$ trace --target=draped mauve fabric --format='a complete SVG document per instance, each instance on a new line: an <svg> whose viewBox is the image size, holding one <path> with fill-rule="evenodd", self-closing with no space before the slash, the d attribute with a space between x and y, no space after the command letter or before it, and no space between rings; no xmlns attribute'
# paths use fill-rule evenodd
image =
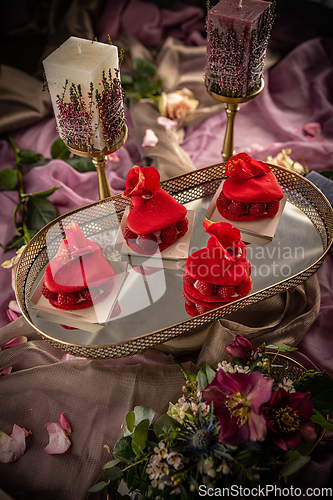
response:
<svg viewBox="0 0 333 500"><path fill-rule="evenodd" d="M63 353L44 342L22 317L9 324L5 312L9 300L14 298L10 283L10 271L0 268L2 293L0 299L0 347L17 335L27 335L29 342L0 352L0 368L13 365L13 373L0 377L0 429L10 434L14 423L32 431L25 454L14 464L0 464L0 487L16 500L76 500L104 498L101 493L88 495L87 489L98 479L102 465L110 458L103 444L112 446L121 434L125 415L136 405L151 405L159 415L166 411L170 400L174 402L181 396L183 376L170 357L176 356L191 374L206 362L215 368L226 356L224 348L238 332L251 340L256 347L265 341L298 345L298 359L308 367L317 365L333 375L331 363L332 341L330 337L333 314L332 255L330 251L321 269L301 286L235 313L197 331L191 332L148 351L128 358L107 360L62 359ZM127 142L118 152L120 163L107 162L107 174L113 195L124 190L126 175L133 164L153 164L160 171L162 179L220 162L226 120L224 105L216 102L206 92L203 80L205 59L204 14L198 7L180 4L173 11L137 0L93 3L73 1L61 22L52 9L53 28L45 38L41 53L43 58L70 35L91 38L96 35L101 42L110 35L116 45L127 49L124 66L130 68L133 57L142 57L156 63L166 92L188 86L200 102L199 108L171 131L157 124L158 111L155 104L146 100L132 103L126 113L129 135ZM333 40L314 38L302 43L266 72L264 92L254 101L242 104L235 123L235 148L264 161L268 155L274 156L283 148L291 148L293 160L305 159L309 170L333 170ZM49 158L51 145L58 136L47 93L41 93L41 66L36 65L32 75L8 64L1 69L0 96L0 133L10 133L20 148L33 149ZM24 170L25 192L42 191L54 186L62 186L50 198L61 214L99 199L95 172L80 174L62 160L53 160L47 166ZM312 462L302 472L303 486L327 485L333 458L332 434L327 434L314 453ZM49 440L44 424L51 421L57 422L63 411L72 429L72 445L64 455L48 455L43 451ZM12 215L17 199L16 192L0 192L1 217L0 222L1 243L5 243L15 234ZM13 168L13 152L5 137L0 138L0 168ZM313 121L321 122L322 136L310 139L303 131L303 124ZM153 128L160 141L155 148L141 147L146 128ZM9 251L1 261L15 254Z"/></svg>

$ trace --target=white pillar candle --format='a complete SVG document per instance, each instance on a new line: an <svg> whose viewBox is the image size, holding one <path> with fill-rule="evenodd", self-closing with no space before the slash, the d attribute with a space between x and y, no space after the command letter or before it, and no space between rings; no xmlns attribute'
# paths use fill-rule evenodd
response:
<svg viewBox="0 0 333 500"><path fill-rule="evenodd" d="M100 151L111 148L116 139L122 132L125 120L124 116L123 97L119 76L118 50L116 46L74 37L71 37L43 61L43 65L55 115L59 134L65 143L77 149L90 152L94 150Z"/></svg>

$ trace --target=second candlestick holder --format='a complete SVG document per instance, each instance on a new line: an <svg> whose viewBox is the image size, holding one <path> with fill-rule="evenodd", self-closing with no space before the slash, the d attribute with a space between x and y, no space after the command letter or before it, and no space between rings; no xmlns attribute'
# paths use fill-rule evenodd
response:
<svg viewBox="0 0 333 500"><path fill-rule="evenodd" d="M222 153L223 162L226 163L229 159L229 158L235 154L234 149L234 123L236 115L240 108L239 104L251 101L259 95L262 91L264 87L264 80L265 79L261 78L261 84L259 88L254 92L243 97L228 97L223 95L217 94L211 91L207 87L207 91L215 100L225 103L225 109L227 116L227 122L223 146Z"/></svg>

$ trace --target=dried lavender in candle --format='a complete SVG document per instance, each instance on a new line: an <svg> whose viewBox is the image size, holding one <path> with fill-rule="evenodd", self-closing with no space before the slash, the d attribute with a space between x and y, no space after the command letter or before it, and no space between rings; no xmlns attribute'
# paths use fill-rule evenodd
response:
<svg viewBox="0 0 333 500"><path fill-rule="evenodd" d="M111 149L123 131L125 120L123 104L123 93L119 77L118 60L118 52L117 47L74 37L70 37L67 41L43 61L44 67L58 128L59 134L65 143L77 149L89 152Z"/></svg>
<svg viewBox="0 0 333 500"><path fill-rule="evenodd" d="M229 97L243 97L255 91L260 87L267 47L274 19L275 2L271 3L260 0L243 0L239 2L235 0L221 0L218 4L208 11L206 26L207 30L207 50L205 72L205 81L207 89L215 93Z"/></svg>

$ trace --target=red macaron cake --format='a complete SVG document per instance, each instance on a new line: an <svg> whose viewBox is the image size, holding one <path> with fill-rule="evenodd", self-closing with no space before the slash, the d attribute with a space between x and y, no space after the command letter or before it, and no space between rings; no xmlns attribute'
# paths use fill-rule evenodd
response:
<svg viewBox="0 0 333 500"><path fill-rule="evenodd" d="M252 159L247 153L240 153L231 157L226 164L225 172L228 177L223 184L222 190L217 200L216 205L219 212L225 219L239 221L249 221L266 218L273 218L278 212L280 200L283 198L283 191L271 169L266 163Z"/></svg>
<svg viewBox="0 0 333 500"><path fill-rule="evenodd" d="M44 280L42 287L42 293L49 301L52 306L59 309L68 310L75 310L87 308L101 301L111 293L114 286L114 272L110 264L104 256L99 245L85 237L77 223L73 222L63 229L66 236L60 244L57 254L49 263L45 269Z"/></svg>
<svg viewBox="0 0 333 500"><path fill-rule="evenodd" d="M245 296L252 290L251 265L247 258L247 252L246 245L240 240L240 230L225 222L211 222L206 219L203 224L206 231L210 236L207 246L193 253L187 258L183 275L183 295L185 302L185 310L192 316L204 313Z"/></svg>
<svg viewBox="0 0 333 500"><path fill-rule="evenodd" d="M163 250L177 241L177 239L186 233L188 229L187 209L181 204L175 200L172 196L160 187L160 177L159 173L155 167L149 166L145 167L133 166L128 174L126 182L126 189L122 196L131 198L130 210L127 217L126 226L123 231L123 235L130 249L140 254L148 255Z"/></svg>

